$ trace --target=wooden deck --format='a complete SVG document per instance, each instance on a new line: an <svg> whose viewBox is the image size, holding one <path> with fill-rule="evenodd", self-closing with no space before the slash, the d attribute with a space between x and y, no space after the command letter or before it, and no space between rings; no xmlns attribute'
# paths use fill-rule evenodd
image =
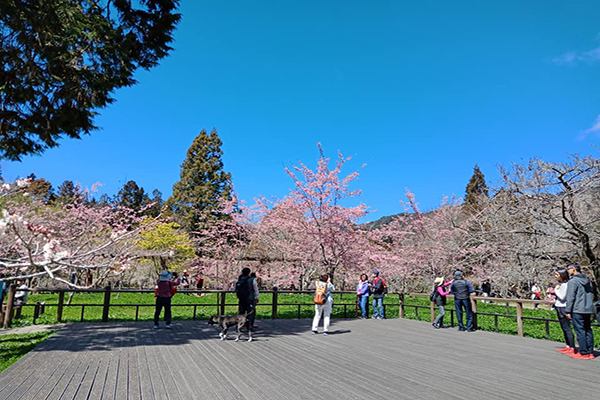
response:
<svg viewBox="0 0 600 400"><path fill-rule="evenodd" d="M69 324L0 375L0 399L258 399L489 399L531 399L547 397L559 399L598 399L600 391L600 357L594 360L575 360L555 352L561 343L484 332L464 333L451 328L436 330L426 323L410 320L333 320L330 336L310 334L310 320L260 320L254 342L235 342L231 336L226 342L218 340L218 330L203 321L174 322L173 329L153 330L150 323Z"/></svg>

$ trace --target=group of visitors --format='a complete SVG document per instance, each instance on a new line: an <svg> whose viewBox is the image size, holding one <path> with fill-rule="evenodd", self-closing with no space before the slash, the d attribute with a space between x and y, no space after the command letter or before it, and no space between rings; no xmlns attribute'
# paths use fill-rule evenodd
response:
<svg viewBox="0 0 600 400"><path fill-rule="evenodd" d="M594 340L592 328L592 318L595 312L593 300L593 288L590 279L581 272L581 266L577 263L572 263L564 267L557 268L555 274L558 284L553 287L552 296L548 298L553 302L565 339L565 346L557 351L577 359L594 359L593 350ZM473 324L473 316L470 299L470 295L474 292L473 286L464 277L462 271L456 270L450 283L445 281L443 277L436 278L434 282L434 290L431 295L431 300L438 306L439 312L432 325L437 329L444 327L443 320L445 312L446 298L450 294L454 296L455 310L460 331L471 332L475 330ZM541 289L535 283L532 288L532 300L541 300ZM575 347L575 339L572 329L574 329L579 348ZM466 315L466 327L463 322L463 314Z"/></svg>
<svg viewBox="0 0 600 400"><path fill-rule="evenodd" d="M164 308L164 319L167 329L170 329L172 320L171 303L172 298L177 292L177 286L181 285L185 289L190 287L190 277L185 269L181 278L179 278L177 272L172 273L167 270L163 270L160 274L155 287L155 293L156 301L155 305L154 324L153 328L158 330L160 316ZM255 307L259 300L259 291L255 273L251 273L250 268L244 268L237 282L235 291L239 301L239 314L247 314L252 326L257 327L254 322L255 318ZM201 288L204 280L198 275L196 282L197 287ZM200 283L197 279L201 279Z"/></svg>
<svg viewBox="0 0 600 400"><path fill-rule="evenodd" d="M388 286L384 279L379 276L379 270L373 270L371 277L371 281L368 280L367 274L362 274L356 289L357 297L357 301L360 308L361 314L360 318L368 318L368 312L367 307L370 295L373 295L372 307L373 305L373 314L372 319L385 319L385 311L383 302L385 295L388 291Z"/></svg>
<svg viewBox="0 0 600 400"><path fill-rule="evenodd" d="M594 312L593 291L591 280L581 272L581 266L577 263L572 263L565 267L557 268L555 275L559 283L555 288L555 300L554 305L565 339L565 346L557 351L561 353L569 354L571 358L589 360L595 358L593 352L594 339L591 325ZM579 348L576 348L571 327L571 322L575 332Z"/></svg>
<svg viewBox="0 0 600 400"><path fill-rule="evenodd" d="M456 270L453 275L453 279L449 282L445 282L445 277L437 277L434 282L434 290L430 298L434 302L438 308L439 312L432 325L437 329L444 328L443 321L445 313L446 300L448 295L454 295L454 300L455 310L459 326L458 331L472 332L475 331L473 323L473 316L470 298L471 293L474 293L475 291L471 283L464 278L464 273L460 270ZM463 321L463 314L466 318L466 327ZM450 286L448 290L445 289Z"/></svg>

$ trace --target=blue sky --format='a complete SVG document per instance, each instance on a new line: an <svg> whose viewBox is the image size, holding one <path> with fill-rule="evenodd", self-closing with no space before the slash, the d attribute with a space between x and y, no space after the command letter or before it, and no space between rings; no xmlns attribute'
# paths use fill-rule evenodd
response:
<svg viewBox="0 0 600 400"><path fill-rule="evenodd" d="M490 181L497 179L496 167L537 157L560 162L572 153L599 155L592 145L600 143L600 1L453 1L400 2L396 1L241 1L213 2L184 0L181 9L183 19L175 36L175 51L154 70L137 73L138 85L115 92L116 103L102 111L96 122L102 129L79 141L67 140L41 156L27 157L20 163L1 162L6 181L32 172L58 186L66 179L88 186L101 181L102 191L114 195L127 180L133 179L150 192L157 187L167 198L179 176L179 167L192 140L203 129L216 128L223 142L225 169L232 173L234 185L241 198L250 201L258 195L283 197L293 184L283 168L300 160L313 166L318 156L317 142L321 142L327 154L334 158L338 150L353 158L346 171L360 170L360 179L353 187L364 190L360 200L375 210L367 220L400 212L405 188L412 190L423 209L435 208L446 194L462 196L476 162Z"/></svg>

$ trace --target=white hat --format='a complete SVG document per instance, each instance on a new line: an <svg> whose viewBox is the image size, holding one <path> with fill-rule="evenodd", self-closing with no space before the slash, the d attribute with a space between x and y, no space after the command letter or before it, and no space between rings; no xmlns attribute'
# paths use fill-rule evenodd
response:
<svg viewBox="0 0 600 400"><path fill-rule="evenodd" d="M444 277L438 277L434 280L434 284L437 285L442 285L440 284L444 283Z"/></svg>

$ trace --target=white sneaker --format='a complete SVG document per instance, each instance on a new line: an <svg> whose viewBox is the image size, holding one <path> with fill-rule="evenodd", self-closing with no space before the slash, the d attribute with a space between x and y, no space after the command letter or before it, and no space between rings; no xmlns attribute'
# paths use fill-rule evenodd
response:
<svg viewBox="0 0 600 400"><path fill-rule="evenodd" d="M155 325L154 324L153 329L159 329L159 325Z"/></svg>

